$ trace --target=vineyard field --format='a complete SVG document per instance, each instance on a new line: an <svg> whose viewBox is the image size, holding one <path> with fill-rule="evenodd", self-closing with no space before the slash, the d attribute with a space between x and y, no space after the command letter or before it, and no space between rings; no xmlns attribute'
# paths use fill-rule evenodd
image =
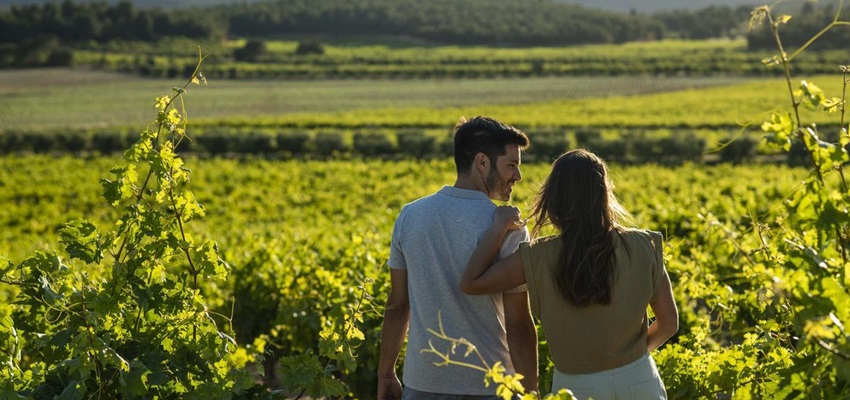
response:
<svg viewBox="0 0 850 400"><path fill-rule="evenodd" d="M209 77L232 79L281 78L287 79L362 78L456 78L647 75L678 76L745 76L754 77L781 76L781 69L765 69L760 60L774 55L770 51L748 51L746 41L738 39L690 40L670 40L616 44L557 47L505 47L436 45L410 39L377 37L373 38L322 39L323 54L297 54L298 40L269 40L264 42L266 50L251 61L235 59L234 54L245 45L246 40L233 40L222 43L201 43L211 58L206 72ZM84 47L74 51L74 65L134 73L154 77L174 76L196 61L186 51L195 47L196 43L186 40L172 40L157 44L138 42L116 42L103 46ZM796 68L803 74L822 74L834 71L836 66L845 63L845 53L839 50L825 50L802 56Z"/></svg>
<svg viewBox="0 0 850 400"><path fill-rule="evenodd" d="M680 128L738 129L743 126L759 124L771 110L791 109L788 105L774 100L788 90L780 80L742 80L738 78L652 78L648 77L574 78L552 78L519 79L417 80L331 80L312 82L268 81L215 81L190 93L186 101L195 126L250 127L266 128L287 127L309 128L416 127L449 129L460 116L490 115L523 127L592 127L672 129ZM0 131L18 131L129 127L141 125L149 116L148 101L166 81L125 77L112 74L48 70L0 72ZM810 77L829 96L840 96L841 78L835 75ZM816 123L830 122L831 115L811 113L803 109L803 117L813 116ZM21 82L54 82L49 86L38 86L35 91Z"/></svg>
<svg viewBox="0 0 850 400"><path fill-rule="evenodd" d="M393 218L403 204L453 182L453 165L446 161L286 161L211 159L189 159L189 165L194 172L192 188L199 200L208 210L207 217L197 222L196 229L226 243L239 243L239 236L277 236L310 238L320 233L329 240L342 242L358 231L376 231L386 242ZM773 166L734 167L720 166L709 168L690 166L671 168L646 166L613 168L619 195L639 222L665 232L674 231L688 219L705 212L711 212L737 224L745 224L752 213L769 213L771 203L781 202L805 175L805 171ZM68 219L85 217L106 223L112 217L102 202L98 177L105 177L117 159L34 156L9 156L0 159L0 187L4 188L0 200L5 205L0 223L3 227L0 253L19 261L27 254L56 242L55 231ZM524 181L516 187L513 203L529 212L534 193L545 177L549 165L536 163L523 166ZM664 204L655 204L652 198L661 194L672 197ZM247 227L251 233L232 229L233 225ZM337 226L341 229L328 232L327 226ZM748 185L737 185L743 181L752 183ZM287 221L300 221L296 226Z"/></svg>
<svg viewBox="0 0 850 400"><path fill-rule="evenodd" d="M194 120L226 125L245 124L255 120L261 125L288 124L298 121L308 124L352 124L352 118L362 114L360 125L416 125L427 121L429 125L450 126L461 115L493 109L498 112L511 105L523 105L527 108L536 108L538 104L546 111L536 113L537 125L547 124L544 115L559 104L583 98L624 96L737 84L746 81L740 78L564 77L541 78L470 79L450 80L351 80L290 81L268 80L242 81L214 80L188 94L186 103ZM0 130L76 129L137 126L149 119L150 100L165 87L177 85L177 81L146 79L107 73L56 69L7 71L0 72ZM529 118L516 123L526 124Z"/></svg>
<svg viewBox="0 0 850 400"><path fill-rule="evenodd" d="M790 110L790 105L775 101L788 89L782 80L762 80L720 87L683 90L672 92L598 98L563 99L512 105L497 105L458 107L435 109L429 108L387 109L328 113L308 113L259 118L237 118L204 119L197 121L200 126L274 126L328 127L398 126L448 127L460 115L490 115L524 127L576 127L587 126L621 128L739 128L752 125L758 126L772 110ZM817 76L810 79L822 88L828 96L840 96L841 76ZM819 123L833 121L830 115L813 113L803 109L800 114Z"/></svg>
<svg viewBox="0 0 850 400"><path fill-rule="evenodd" d="M203 288L210 304L228 313L235 297L237 312L232 323L243 346L249 346L260 334L290 350L282 356L297 354L313 346L318 333L310 321L329 311L313 310L326 294L313 290L271 293L279 314L262 316L268 322L260 323L251 306L264 294L239 292L240 278L281 274L278 279L297 279L309 288L332 284L351 297L368 278L376 283L367 287L378 305L386 296L388 272L385 265L393 220L403 204L453 182L453 164L448 160L389 162L385 161L282 161L215 159L187 159L193 177L190 187L206 210L206 218L190 222L191 235L216 240L235 277L226 284ZM680 341L714 355L710 344L692 341L713 323L699 299L710 295L696 290L719 276L694 264L693 254L713 251L724 238L723 226L739 235L751 235L753 220L768 224L781 213L783 201L798 191L807 171L773 166L720 166L708 169L693 165L671 168L652 166L626 167L611 167L617 193L641 226L664 232L668 243L668 262L682 314L683 327L668 348ZM56 248L58 228L68 219L83 217L109 227L116 213L101 200L97 176L104 176L117 159L34 156L11 156L0 159L0 201L7 205L0 213L0 251L16 263L38 249ZM380 311L367 312L362 329L367 335L358 355L359 368L346 379L358 396L369 398L377 360ZM683 378L703 377L696 364L682 369L677 353L656 355L671 392L688 393L702 388ZM523 166L524 180L515 187L513 203L528 214L533 196L550 167L544 163ZM739 265L719 253L717 263L726 271L736 271ZM0 292L7 302L14 293L5 286ZM724 343L726 334L719 330L714 339ZM308 329L297 334L287 329ZM302 272L314 270L312 279Z"/></svg>

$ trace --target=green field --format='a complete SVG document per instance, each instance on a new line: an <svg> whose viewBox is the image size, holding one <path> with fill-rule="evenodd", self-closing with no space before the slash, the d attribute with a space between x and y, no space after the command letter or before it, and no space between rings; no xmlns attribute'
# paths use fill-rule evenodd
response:
<svg viewBox="0 0 850 400"><path fill-rule="evenodd" d="M436 45L410 39L380 37L343 39L321 38L324 54L298 55L296 51L299 40L266 40L266 51L250 62L235 60L233 53L245 44L245 40L234 40L221 43L199 43L209 57L206 75L216 78L284 78L288 79L361 78L458 78L649 75L676 76L727 76L774 77L783 74L779 68L765 68L760 61L775 54L768 51L749 51L745 40L720 39L695 41L669 40L618 44L557 47L504 47ZM196 63L195 49L198 43L187 40L168 40L160 43L120 42L80 48L74 52L74 65L95 67L108 70L128 72L155 77L175 76ZM846 63L846 54L840 50L825 50L802 55L796 62L795 71L809 74L822 74L837 71L837 66Z"/></svg>
<svg viewBox="0 0 850 400"><path fill-rule="evenodd" d="M234 275L228 282L203 287L208 304L229 316L231 296L236 295L237 312L231 323L242 345L251 344L259 334L286 350L281 355L296 355L314 346L318 333L315 322L337 307L348 307L364 278L378 279L370 293L379 308L387 289L385 264L393 220L402 205L453 181L452 161L416 162L286 161L189 159L187 166L194 171L190 187L208 215L186 226L192 237L216 240ZM746 291L761 282L729 282L742 297L714 293L714 280L743 272L736 263L722 261L730 247L724 229L732 230L740 243L751 247L752 219L768 224L784 213L783 201L799 192L807 171L774 166L720 167L707 169L692 165L676 168L651 166L623 167L614 165L611 169L619 197L641 226L663 232L668 242L668 264L683 319L679 335L656 356L669 391L689 398L715 389L730 394L747 387L727 386L725 379L699 368L719 355L750 363L754 354L731 355L740 348L727 330L717 330L701 341L697 337L724 324L749 329ZM0 212L2 231L0 251L17 264L36 250L58 248L56 231L69 218L86 218L109 230L118 211L106 206L101 197L98 177L109 177L108 168L121 161L113 158L82 159L73 157L15 156L0 159L0 200L5 206ZM379 311L369 311L360 327L368 338L358 350L359 370L349 371L344 379L355 389L355 397L368 398L372 393L380 320ZM542 163L523 166L524 180L516 188L513 203L528 214L533 197L550 167ZM271 292L239 293L240 282L268 279L263 285L279 285ZM725 301L725 311L710 318L705 304ZM327 293L316 288L338 291L332 305L325 305ZM85 271L91 277L104 272L90 266ZM0 292L6 297L14 293L0 283ZM717 254L717 260L704 259L700 254ZM272 303L278 312L263 311ZM300 318L300 310L312 313Z"/></svg>
<svg viewBox="0 0 850 400"><path fill-rule="evenodd" d="M736 84L745 81L740 78L567 77L527 78L441 80L341 80L299 81L262 80L246 81L211 80L206 86L191 88L185 103L193 120L255 120L260 125L273 124L276 117L283 116L284 121L338 120L342 124L362 114L364 125L394 125L415 124L427 117L429 125L449 126L461 115L469 115L469 111L459 111L477 106L482 114L521 104L530 109L539 104L546 108L552 102L568 102L583 98L604 98ZM0 130L35 130L69 128L96 128L137 126L151 119L152 98L163 93L162 89L183 83L175 80L144 79L109 73L56 69L50 70L0 71ZM528 124L527 119L513 122Z"/></svg>

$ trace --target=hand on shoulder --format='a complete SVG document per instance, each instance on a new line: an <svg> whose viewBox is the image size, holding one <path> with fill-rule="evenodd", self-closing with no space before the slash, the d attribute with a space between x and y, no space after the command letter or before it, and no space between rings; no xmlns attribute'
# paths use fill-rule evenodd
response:
<svg viewBox="0 0 850 400"><path fill-rule="evenodd" d="M499 206L496 210L494 216L493 226L496 227L504 228L505 231L524 228L527 221L522 219L520 210L516 207L512 206Z"/></svg>

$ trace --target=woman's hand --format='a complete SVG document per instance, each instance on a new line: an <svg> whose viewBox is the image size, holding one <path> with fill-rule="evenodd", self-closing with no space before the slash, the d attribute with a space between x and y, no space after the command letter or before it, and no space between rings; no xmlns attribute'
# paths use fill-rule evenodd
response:
<svg viewBox="0 0 850 400"><path fill-rule="evenodd" d="M511 206L498 206L494 215L493 227L504 228L505 231L524 228L527 222L521 218L521 212L517 207Z"/></svg>

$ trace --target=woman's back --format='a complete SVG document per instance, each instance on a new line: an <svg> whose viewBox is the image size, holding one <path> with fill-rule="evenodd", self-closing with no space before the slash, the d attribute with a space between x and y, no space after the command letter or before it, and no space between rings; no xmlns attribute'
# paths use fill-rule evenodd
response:
<svg viewBox="0 0 850 400"><path fill-rule="evenodd" d="M661 257L661 234L651 231L623 229L611 233L615 250L616 270L612 284L611 304L607 305L593 305L579 308L564 299L554 278L556 268L562 249L562 240L557 236L544 238L531 245L525 244L520 248L532 310L539 319L546 334L551 356L557 369L566 374L585 374L620 367L636 360L647 353L647 321L646 310L651 298L658 292L657 288L666 278Z"/></svg>

